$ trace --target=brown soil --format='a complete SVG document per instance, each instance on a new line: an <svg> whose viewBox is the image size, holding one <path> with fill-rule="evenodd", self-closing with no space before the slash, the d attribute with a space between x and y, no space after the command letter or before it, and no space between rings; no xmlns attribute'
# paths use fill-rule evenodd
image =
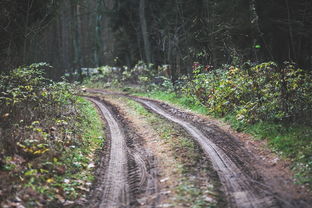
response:
<svg viewBox="0 0 312 208"><path fill-rule="evenodd" d="M205 153L210 159L216 171L217 171L230 207L308 207L312 204L311 193L301 186L294 184L292 174L289 168L289 163L279 158L268 149L265 142L252 139L249 135L235 132L227 125L219 121L208 117L187 112L159 101L127 96L141 104L150 111L156 113L170 121L182 126L193 138L201 147ZM157 158L161 158L168 157L168 153L162 146L156 135L148 125L141 122L139 118L135 121L132 117L126 123L130 120L136 125L135 129L139 131L140 137L146 140L153 140L157 145L151 145L151 142L144 143L144 148L149 149L154 148L153 153ZM160 177L174 175L174 171L167 169L176 161L164 159L164 164L156 164L161 167L162 172ZM169 180L163 184L159 184L159 190L163 189L163 185L167 183L175 183ZM170 201L170 195L162 198L163 202ZM108 94L100 90L93 90L93 92ZM131 114L123 112L125 118ZM119 103L113 103L113 105L123 105ZM113 95L115 93L107 92Z"/></svg>
<svg viewBox="0 0 312 208"><path fill-rule="evenodd" d="M179 127L173 127L173 137L171 138L169 143L164 138L160 138L159 133L155 131L154 126L147 120L146 116L142 116L129 107L125 98L118 96L109 96L105 95L105 99L115 106L118 106L120 115L128 121L130 122L130 126L134 128L139 136L144 139L144 147L147 151L151 151L157 161L158 178L159 182L158 186L159 190L159 199L157 207L182 207L184 208L192 206L192 202L185 200L187 199L177 200L187 193L177 193L178 186L182 184L184 180L191 182L196 188L204 190L202 199L208 202L207 204L218 203L218 205L224 207L225 203L223 195L218 190L220 184L216 182L217 175L210 164L205 155L201 153L200 148L196 146L196 153L189 153L193 155L182 156L190 152L185 149L176 147L171 143L174 142L180 143L182 138L187 138L187 133ZM152 196L143 196L139 201L143 201ZM184 174L181 173L180 165L184 166Z"/></svg>
<svg viewBox="0 0 312 208"><path fill-rule="evenodd" d="M108 97L104 98L115 106L118 106L120 109L120 113L125 120L129 121L129 125L131 125L136 132L144 141L143 145L145 150L148 152L152 152L156 161L155 163L157 171L158 188L159 205L168 205L168 206L173 204L172 198L174 198L174 192L173 187L177 186L177 180L174 179L181 177L180 176L176 167L177 162L175 158L174 158L170 149L159 136L149 124L142 117L138 117L132 112L126 110L129 110L124 102L119 102L115 99L109 99ZM152 195L148 196L142 195L139 200L143 206L144 202L150 198L157 197Z"/></svg>
<svg viewBox="0 0 312 208"><path fill-rule="evenodd" d="M108 154L103 155L99 168L97 182L94 189L91 193L87 207L107 208L110 207L140 207L140 203L137 199L141 194L148 195L152 195L157 191L156 170L155 170L153 157L142 148L141 140L133 130L129 126L127 121L120 117L117 109L109 104L108 102L90 97L88 99L94 103L99 109L106 121L109 129L108 136L110 139L110 145ZM151 200L147 201L148 207L154 207L158 197L153 197Z"/></svg>
<svg viewBox="0 0 312 208"><path fill-rule="evenodd" d="M311 202L311 193L303 187L298 185L294 184L293 178L291 172L288 167L289 163L286 161L280 159L265 147L265 142L261 141L256 141L246 134L238 133L230 129L229 126L225 125L218 121L208 118L210 117L201 116L178 109L162 102L147 99L143 99L151 102L172 116L177 117L183 121L186 121L195 126L208 138L228 155L231 159L246 176L249 181L250 179L250 186L257 189L260 193L264 194L264 197L271 196L267 205L261 203L259 207L268 207L272 206L283 207L310 207ZM145 104L148 109L150 106ZM252 206L257 207L257 204ZM242 207L243 205L238 206Z"/></svg>

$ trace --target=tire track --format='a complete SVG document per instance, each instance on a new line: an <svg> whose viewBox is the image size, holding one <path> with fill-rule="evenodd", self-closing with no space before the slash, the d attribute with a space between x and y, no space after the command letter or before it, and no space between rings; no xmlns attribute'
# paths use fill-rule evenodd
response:
<svg viewBox="0 0 312 208"><path fill-rule="evenodd" d="M103 103L93 98L86 98L97 106L106 120L107 124L108 124L111 137L111 141L109 157L110 158L108 164L103 181L104 189L102 193L101 200L98 205L99 208L122 207L127 207L129 204L130 198L129 194L130 190L128 182L128 163L127 150L126 139L117 122L113 115Z"/></svg>
<svg viewBox="0 0 312 208"><path fill-rule="evenodd" d="M104 159L102 156L102 161L99 167L101 173L99 177L95 188L91 194L91 198L89 201L89 208L110 208L141 207L137 200L138 196L154 194L157 193L157 180L156 180L153 156L145 151L140 144L139 138L129 125L127 120L124 121L116 108L109 103L92 97L86 97L87 99L95 104L101 113L105 120L109 129L110 145L109 151ZM153 208L158 199L156 196L155 199L150 201L145 207Z"/></svg>
<svg viewBox="0 0 312 208"><path fill-rule="evenodd" d="M203 132L189 122L180 119L168 113L152 102L142 99L134 98L134 100L142 104L149 109L169 120L182 126L199 144L211 160L214 168L217 171L222 184L224 185L225 191L228 195L229 200L232 207L249 208L258 208L279 207L273 197L265 194L259 191L254 188L254 184L250 182L250 178L244 174L244 173L231 159L224 151L212 142L210 138L207 138Z"/></svg>
<svg viewBox="0 0 312 208"><path fill-rule="evenodd" d="M212 139L206 136L205 133L190 122L184 120L167 112L151 100L134 97L128 97L140 103L145 107L170 121L182 126L199 144L210 159L214 168L218 173L220 181L223 185L224 191L228 197L228 203L231 207L250 208L268 208L279 207L274 197L270 194L266 194L265 192L254 187L255 185L250 177L244 173L242 169L236 165L237 161L233 161L227 154L226 152L215 144ZM88 90L91 92L107 94L105 91L97 90ZM121 94L116 94L120 96L125 96ZM111 95L115 93L107 93ZM213 132L213 129L209 130Z"/></svg>
<svg viewBox="0 0 312 208"><path fill-rule="evenodd" d="M118 93L95 89L88 89L88 92L106 94L120 96L124 96L141 104L148 110L153 112L170 121L179 125L185 129L201 147L207 156L209 157L214 168L217 172L224 191L227 197L228 205L233 208L273 208L277 207L288 208L305 208L310 207L310 200L304 196L301 199L291 195L296 190L289 190L281 189L284 185L282 179L274 182L266 172L263 176L261 166L257 165L258 160L254 157L255 155L248 153L245 147L235 138L220 129L214 124L206 123L200 118L191 114L179 110L169 105L159 101L127 95L122 93Z"/></svg>

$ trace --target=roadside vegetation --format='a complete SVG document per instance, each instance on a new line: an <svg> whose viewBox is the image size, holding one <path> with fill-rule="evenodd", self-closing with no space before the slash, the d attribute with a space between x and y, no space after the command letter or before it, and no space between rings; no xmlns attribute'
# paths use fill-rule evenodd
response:
<svg viewBox="0 0 312 208"><path fill-rule="evenodd" d="M83 203L94 178L93 174L95 166L96 151L101 148L103 141L103 135L102 124L96 110L91 103L75 95L76 91L74 87L65 82L56 83L45 78L44 75L47 70L54 70L48 64L40 63L14 69L8 74L0 76L0 194L0 207L55 207L72 206Z"/></svg>
<svg viewBox="0 0 312 208"><path fill-rule="evenodd" d="M272 150L283 157L292 161L292 169L294 170L297 182L312 187L312 122L312 86L311 82L312 74L297 67L292 63L285 63L281 67L273 62L269 62L256 65L248 62L240 66L233 66L225 65L217 70L209 65L202 65L197 62L193 64L192 74L188 76L182 76L173 83L166 73L166 66L155 68L156 67L139 62L133 69L125 67L118 69L106 66L99 69L100 73L85 80L85 85L89 87L114 88L127 93L163 100L203 114L211 115L230 123L235 130L251 133L256 139L267 139Z"/></svg>

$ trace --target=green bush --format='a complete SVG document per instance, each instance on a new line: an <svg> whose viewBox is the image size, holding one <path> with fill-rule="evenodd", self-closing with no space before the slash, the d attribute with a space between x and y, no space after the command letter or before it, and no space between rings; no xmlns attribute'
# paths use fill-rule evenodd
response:
<svg viewBox="0 0 312 208"><path fill-rule="evenodd" d="M37 64L33 64L27 67L20 67L11 71L9 74L0 76L0 103L1 107L0 112L0 134L2 151L7 151L12 153L16 152L22 145L16 145L30 139L35 131L40 139L42 137L47 137L48 128L53 126L62 121L70 126L71 115L75 114L75 110L72 105L76 102L76 98L73 95L73 89L66 82L56 83L49 80L44 77L44 69L52 70L48 64L42 63Z"/></svg>
<svg viewBox="0 0 312 208"><path fill-rule="evenodd" d="M48 64L40 63L12 70L8 75L0 75L0 171L5 171L11 177L0 184L0 189L4 191L0 198L0 206L7 207L18 197L20 206L27 207L32 207L40 205L47 207L62 207L62 202L75 200L80 197L85 197L90 187L93 177L95 153L102 146L103 136L101 120L92 104L75 95L75 90L73 86L65 82L54 83L44 77L44 70L53 70Z"/></svg>
<svg viewBox="0 0 312 208"><path fill-rule="evenodd" d="M207 106L211 113L219 116L223 116L229 113L234 113L238 120L245 122L254 122L263 120L268 121L282 121L288 122L296 120L306 122L310 122L309 118L312 112L311 108L312 104L312 86L311 81L312 75L297 68L292 64L288 63L282 68L278 67L274 62L269 62L254 66L242 67L240 68L232 66L210 71L204 70L208 68L196 63L193 70L193 78L182 88L182 92L188 96L196 98L198 101Z"/></svg>

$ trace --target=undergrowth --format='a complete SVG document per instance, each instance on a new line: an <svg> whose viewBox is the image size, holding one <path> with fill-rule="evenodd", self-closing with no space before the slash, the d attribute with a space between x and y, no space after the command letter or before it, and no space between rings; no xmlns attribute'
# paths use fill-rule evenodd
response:
<svg viewBox="0 0 312 208"><path fill-rule="evenodd" d="M308 126L296 124L292 124L284 125L271 122L266 122L264 121L253 124L245 124L238 121L235 117L236 116L228 115L223 119L230 124L235 130L242 131L249 133L258 139L267 139L269 144L273 151L277 153L283 157L292 161L292 168L295 173L295 177L298 183L305 184L312 190L312 144L311 140L312 136L312 129Z"/></svg>
<svg viewBox="0 0 312 208"><path fill-rule="evenodd" d="M103 136L101 121L92 104L75 95L74 87L65 82L55 83L44 77L44 70L52 70L49 65L42 63L25 67L21 67L11 71L9 75L0 75L0 99L1 105L0 114L1 118L0 129L0 207L61 207L83 202L93 179L94 161L96 157L95 151L101 147Z"/></svg>

